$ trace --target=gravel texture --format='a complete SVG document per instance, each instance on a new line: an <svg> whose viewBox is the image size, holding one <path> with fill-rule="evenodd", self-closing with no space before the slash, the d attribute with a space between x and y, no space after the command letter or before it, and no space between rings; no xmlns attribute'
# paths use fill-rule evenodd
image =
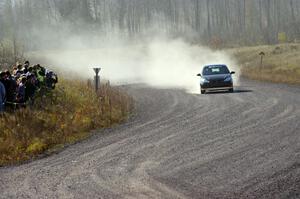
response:
<svg viewBox="0 0 300 199"><path fill-rule="evenodd" d="M135 85L123 87L136 99L136 113L130 121L117 127L97 133L87 140L69 147L59 153L20 166L0 168L0 198L135 198L168 198L172 199L179 198L268 198L272 199L281 198L293 199L300 198L300 88L296 86L289 86L277 84L261 83L243 80L234 93L219 93L203 95L189 94L179 89L158 89L140 85Z"/></svg>

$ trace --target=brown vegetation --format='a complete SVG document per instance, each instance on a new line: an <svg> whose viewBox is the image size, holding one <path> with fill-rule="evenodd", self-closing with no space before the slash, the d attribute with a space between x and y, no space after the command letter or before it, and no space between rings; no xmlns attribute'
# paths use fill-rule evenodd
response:
<svg viewBox="0 0 300 199"><path fill-rule="evenodd" d="M230 50L236 58L238 62L241 67L241 71L243 76L251 79L267 81L283 83L296 84L300 84L300 44L284 44L273 46L243 47ZM265 55L261 64L261 55L258 54L263 51Z"/></svg>
<svg viewBox="0 0 300 199"><path fill-rule="evenodd" d="M57 89L45 94L37 96L34 107L18 110L12 113L6 113L0 117L0 165L4 165L18 163L32 158L48 150L63 147L65 144L72 143L87 137L91 134L91 130L110 127L127 119L132 105L131 98L116 88L111 87L110 84L102 85L98 96L91 87L87 86L86 82L80 81L63 80L57 85Z"/></svg>

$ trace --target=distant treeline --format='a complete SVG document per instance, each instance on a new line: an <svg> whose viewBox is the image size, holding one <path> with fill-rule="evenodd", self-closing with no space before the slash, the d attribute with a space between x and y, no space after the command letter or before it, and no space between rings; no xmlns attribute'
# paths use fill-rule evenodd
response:
<svg viewBox="0 0 300 199"><path fill-rule="evenodd" d="M266 43L270 44L277 43L279 38L279 40L288 41L300 40L300 0L3 0L0 11L0 39L9 35L26 42L26 46L33 48L38 46L39 42L53 44L53 42L49 43L49 41L57 41L66 34L79 35L86 35L108 37L113 34L121 34L127 37L147 36L149 32L154 33L163 33L169 36L177 37L183 37L193 42L197 42L208 43L212 42L226 44L237 44L241 45L250 44L262 44Z"/></svg>

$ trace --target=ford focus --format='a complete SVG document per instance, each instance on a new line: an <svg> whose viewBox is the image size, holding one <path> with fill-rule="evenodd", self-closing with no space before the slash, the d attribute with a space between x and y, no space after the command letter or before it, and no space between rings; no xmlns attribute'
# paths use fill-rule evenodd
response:
<svg viewBox="0 0 300 199"><path fill-rule="evenodd" d="M196 75L201 77L200 82L200 88L201 94L205 94L207 92L212 91L227 90L230 92L234 92L232 75L236 73L234 71L230 72L230 71L226 65L220 65L222 64L218 65L210 65L204 66L202 73Z"/></svg>

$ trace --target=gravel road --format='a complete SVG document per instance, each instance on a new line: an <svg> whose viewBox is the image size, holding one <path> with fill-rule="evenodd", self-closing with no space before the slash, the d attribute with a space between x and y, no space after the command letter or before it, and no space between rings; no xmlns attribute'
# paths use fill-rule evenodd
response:
<svg viewBox="0 0 300 199"><path fill-rule="evenodd" d="M168 198L172 199L181 198L271 198L300 198L300 87L256 82L243 80L235 93L220 93L204 95L188 94L182 90L172 89L156 89L141 85L135 85L126 88L136 101L136 114L130 121L120 126L97 133L87 140L69 147L61 152L30 163L14 167L0 168L0 198L138 198Z"/></svg>

